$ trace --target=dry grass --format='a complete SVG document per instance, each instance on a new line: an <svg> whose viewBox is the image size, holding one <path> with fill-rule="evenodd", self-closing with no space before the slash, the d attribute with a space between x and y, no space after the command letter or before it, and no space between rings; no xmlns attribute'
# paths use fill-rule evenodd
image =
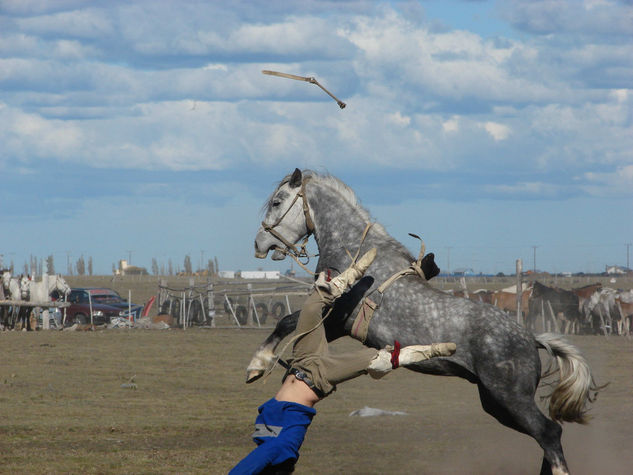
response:
<svg viewBox="0 0 633 475"><path fill-rule="evenodd" d="M257 406L274 394L281 374L277 369L268 382L244 385L244 369L253 350L266 334L263 330L197 329L160 331L116 330L93 332L0 332L4 358L0 373L0 473L136 473L224 473L254 446L249 438ZM537 473L542 452L531 439L501 426L480 409L475 387L457 378L439 378L399 371L380 381L362 378L347 383L317 407L319 412L307 436L296 473ZM572 473L626 473L633 463L630 447L630 427L633 422L632 341L625 338L577 337L572 339L583 350L602 381L612 381L594 408L595 419L590 426L566 425L564 443ZM349 417L349 412L367 406L407 412L407 416L364 418ZM335 344L335 349L352 350L358 343L346 338ZM133 376L137 390L122 388Z"/></svg>

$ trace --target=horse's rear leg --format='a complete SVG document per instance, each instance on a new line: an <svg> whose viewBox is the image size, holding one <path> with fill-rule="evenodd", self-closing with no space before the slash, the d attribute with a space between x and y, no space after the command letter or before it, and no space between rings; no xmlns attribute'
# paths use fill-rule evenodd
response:
<svg viewBox="0 0 633 475"><path fill-rule="evenodd" d="M508 390L504 388L493 394L480 383L478 386L483 409L504 425L534 438L544 451L544 456L541 468L541 475L561 475L569 473L563 453L561 442L562 429L560 425L545 417L534 402L534 394L516 394L511 385L507 386Z"/></svg>

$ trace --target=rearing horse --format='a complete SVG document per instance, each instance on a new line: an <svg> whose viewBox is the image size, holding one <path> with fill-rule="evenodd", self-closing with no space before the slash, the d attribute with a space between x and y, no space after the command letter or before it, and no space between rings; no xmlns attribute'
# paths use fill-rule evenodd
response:
<svg viewBox="0 0 633 475"><path fill-rule="evenodd" d="M370 321L364 343L370 347L381 348L397 339L403 346L444 341L456 342L458 351L452 356L435 358L410 366L411 370L428 374L461 377L477 385L483 409L505 425L533 437L545 451L540 473L567 474L568 470L561 444L562 427L557 421L586 422L586 407L597 390L589 366L575 347L550 333L536 336L491 305L477 303L440 292L416 275L407 275L399 279L386 289ZM374 222L365 237L361 238L371 220L368 212L359 204L353 191L335 177L297 170L282 180L268 200L265 218L255 240L255 257L265 258L272 249L274 260L284 259L288 247L297 251L295 244L310 235L314 236L320 252L316 272L328 268L342 270L350 264L350 255L376 247L379 253L367 272L371 285L367 293L374 298L376 287L411 264L414 259L404 246L388 234L380 224ZM281 319L275 331L256 352L248 369L250 382L260 377L273 361L275 348L283 338L295 329L298 312ZM549 419L540 411L533 399L541 378L541 367L538 348L546 349L558 364L560 380L550 396ZM329 341L351 333L356 312L341 304L324 323Z"/></svg>

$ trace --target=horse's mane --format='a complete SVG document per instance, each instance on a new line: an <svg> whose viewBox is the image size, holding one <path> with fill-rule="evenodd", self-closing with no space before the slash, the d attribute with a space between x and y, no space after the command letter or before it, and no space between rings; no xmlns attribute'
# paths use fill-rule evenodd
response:
<svg viewBox="0 0 633 475"><path fill-rule="evenodd" d="M373 219L368 211L360 202L357 196L353 190L338 178L329 174L321 174L309 169L302 171L304 181L307 178L329 189L338 195L352 207L357 209L362 218L369 223ZM262 208L263 215L269 210L272 205L272 199L276 191L282 186L290 181L292 174L288 174L278 183L273 192L268 198ZM386 231L380 223L374 222L373 227L374 231L387 235Z"/></svg>

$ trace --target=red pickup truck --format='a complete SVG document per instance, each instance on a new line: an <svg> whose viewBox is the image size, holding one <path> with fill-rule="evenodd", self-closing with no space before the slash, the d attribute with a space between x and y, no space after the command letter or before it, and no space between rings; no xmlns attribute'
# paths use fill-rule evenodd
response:
<svg viewBox="0 0 633 475"><path fill-rule="evenodd" d="M92 311L92 323L97 324L105 324L109 323L111 318L116 317L130 318L130 305L115 290L104 288L73 288L66 299L71 305L65 309L66 313L65 325L72 325L75 323L91 323L91 309ZM131 304L131 314L134 319L138 319L144 306L136 304Z"/></svg>

